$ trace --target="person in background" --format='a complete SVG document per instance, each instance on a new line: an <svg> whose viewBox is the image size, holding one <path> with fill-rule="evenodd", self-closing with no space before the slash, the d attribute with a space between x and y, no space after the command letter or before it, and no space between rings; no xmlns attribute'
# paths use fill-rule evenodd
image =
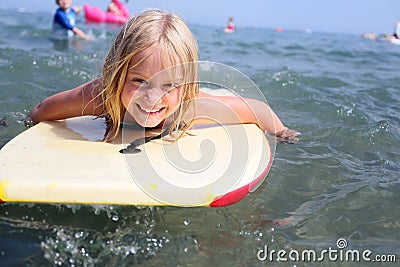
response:
<svg viewBox="0 0 400 267"><path fill-rule="evenodd" d="M120 16L123 16L123 13L122 12L115 3L114 1L111 1L108 6L107 8L107 12L110 12Z"/></svg>
<svg viewBox="0 0 400 267"><path fill-rule="evenodd" d="M397 22L396 22L394 31L393 36L395 39L400 39L400 21L399 21Z"/></svg>
<svg viewBox="0 0 400 267"><path fill-rule="evenodd" d="M234 22L234 21L233 17L230 17L228 21L228 23L226 27L224 28L224 32L227 33L231 33L235 31Z"/></svg>
<svg viewBox="0 0 400 267"><path fill-rule="evenodd" d="M116 15L120 18L121 22L125 22L124 23L129 19L130 15L128 10L127 7L118 0L111 0L107 8L107 12L108 12L112 13ZM126 2L128 2L127 0Z"/></svg>
<svg viewBox="0 0 400 267"><path fill-rule="evenodd" d="M83 9L80 7L71 7L72 0L56 0L55 2L60 7L56 11L53 21L52 32L52 37L59 39L64 39L75 35L83 39L87 40L91 40L95 39L92 36L88 35L79 28L75 26L76 15Z"/></svg>

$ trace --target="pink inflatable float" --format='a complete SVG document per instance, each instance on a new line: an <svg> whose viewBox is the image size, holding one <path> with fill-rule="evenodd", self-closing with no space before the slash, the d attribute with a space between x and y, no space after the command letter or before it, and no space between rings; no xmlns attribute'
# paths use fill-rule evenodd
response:
<svg viewBox="0 0 400 267"><path fill-rule="evenodd" d="M128 8L118 0L112 0L112 1L118 8L121 12L122 13L121 15L111 12L106 12L102 11L99 7L95 7L88 4L84 4L84 11L85 19L90 22L105 23L117 23L122 24L126 22L129 18L130 14Z"/></svg>

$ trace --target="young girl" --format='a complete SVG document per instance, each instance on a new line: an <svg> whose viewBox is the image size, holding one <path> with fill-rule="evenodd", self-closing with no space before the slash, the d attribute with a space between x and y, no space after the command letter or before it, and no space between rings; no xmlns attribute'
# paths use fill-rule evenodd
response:
<svg viewBox="0 0 400 267"><path fill-rule="evenodd" d="M197 72L198 50L197 42L185 23L177 15L154 10L144 12L129 20L117 36L105 60L102 77L67 91L61 92L46 99L34 108L28 116L34 124L42 121L63 119L76 116L91 115L107 118L108 124L103 141L112 141L119 134L121 122L132 122L144 127L166 127L171 135L179 137L194 123L255 123L263 130L282 138L289 140L295 140L298 133L285 127L268 105L260 101L231 96L216 96L199 91ZM226 112L228 108L231 112Z"/></svg>

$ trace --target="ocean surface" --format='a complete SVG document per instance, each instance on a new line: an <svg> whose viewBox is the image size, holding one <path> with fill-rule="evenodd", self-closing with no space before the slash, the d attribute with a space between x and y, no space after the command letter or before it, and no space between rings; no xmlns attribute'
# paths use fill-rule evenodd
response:
<svg viewBox="0 0 400 267"><path fill-rule="evenodd" d="M326 258L321 262L324 266L355 265L372 265L378 254L387 260L394 254L400 260L400 47L386 42L363 39L357 35L332 33L292 31L276 32L272 29L240 28L232 35L224 34L219 27L190 25L199 43L201 60L219 62L235 68L250 77L261 90L272 108L286 125L301 132L300 141L295 144L277 144L274 162L265 183L256 191L237 204L223 208L202 208L102 206L40 204L4 204L0 206L0 266L180 266L269 266L278 264L265 258L266 250L286 251L287 266L309 266L318 264L311 261L294 261L288 258L289 252L335 250L344 252L348 249L361 251L371 250L370 263L360 258L360 262ZM78 40L55 42L48 38L52 14L26 10L4 9L0 10L0 119L5 118L6 126L0 126L0 147L26 129L22 121L32 108L47 96L76 86L100 76L103 60L119 26L86 24L81 17L78 23L84 30L96 36L96 41L90 42Z"/></svg>

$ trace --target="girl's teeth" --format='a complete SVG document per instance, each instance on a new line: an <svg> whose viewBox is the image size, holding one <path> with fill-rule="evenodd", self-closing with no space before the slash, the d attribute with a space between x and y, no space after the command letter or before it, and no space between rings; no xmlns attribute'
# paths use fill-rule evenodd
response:
<svg viewBox="0 0 400 267"><path fill-rule="evenodd" d="M157 109L158 110L147 109L140 106L141 109L148 113L150 113L157 112L161 110L161 108Z"/></svg>

